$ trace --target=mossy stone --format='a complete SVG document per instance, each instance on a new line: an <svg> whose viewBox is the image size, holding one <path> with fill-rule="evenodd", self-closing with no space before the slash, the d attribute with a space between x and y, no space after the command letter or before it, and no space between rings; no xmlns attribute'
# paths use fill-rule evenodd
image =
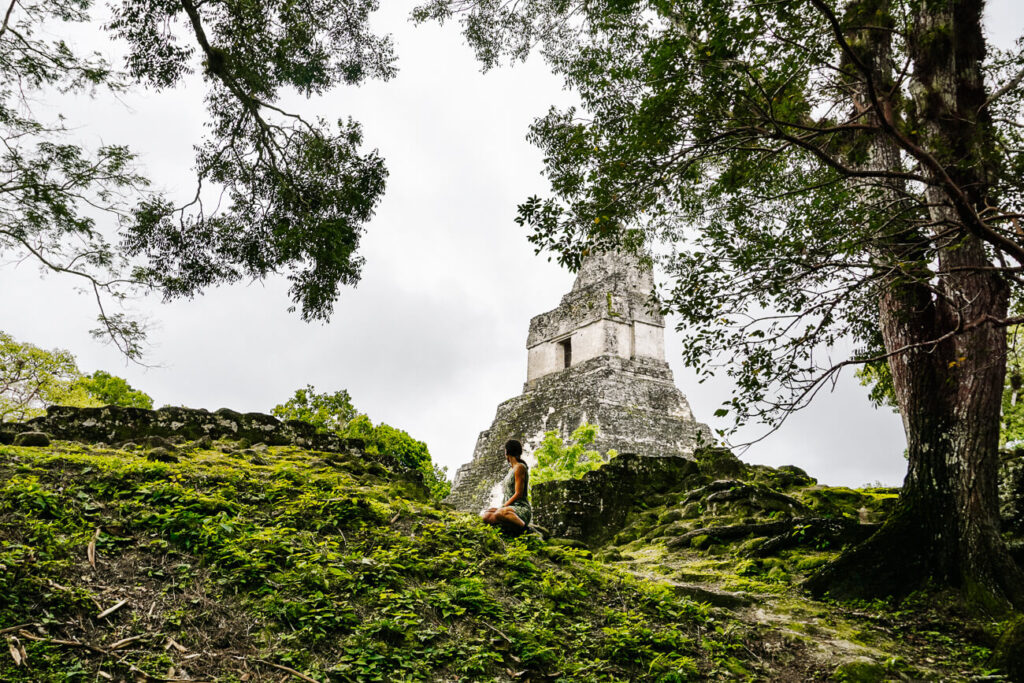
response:
<svg viewBox="0 0 1024 683"><path fill-rule="evenodd" d="M1010 681L1024 682L1024 616L1015 620L1004 632L993 652L991 664L1001 670L1003 674L1007 676Z"/></svg>
<svg viewBox="0 0 1024 683"><path fill-rule="evenodd" d="M682 521L677 521L667 526L661 536L674 536L681 535L691 530L691 525Z"/></svg>
<svg viewBox="0 0 1024 683"><path fill-rule="evenodd" d="M694 455L701 473L714 478L736 478L744 474L747 468L732 452L724 448L704 448L696 451Z"/></svg>
<svg viewBox="0 0 1024 683"><path fill-rule="evenodd" d="M807 486L816 484L817 480L809 475L804 469L791 465L784 465L777 468L776 485L783 488L790 488L800 486Z"/></svg>
<svg viewBox="0 0 1024 683"><path fill-rule="evenodd" d="M149 450L146 454L146 460L171 463L179 461L180 458L164 447L157 447Z"/></svg>
<svg viewBox="0 0 1024 683"><path fill-rule="evenodd" d="M177 448L170 440L161 436L148 436L142 441L143 447L150 449L162 448L168 451L173 451Z"/></svg>
<svg viewBox="0 0 1024 683"><path fill-rule="evenodd" d="M682 519L683 516L681 510L677 509L671 509L659 516L657 520L659 524L667 524Z"/></svg>
<svg viewBox="0 0 1024 683"><path fill-rule="evenodd" d="M645 535L645 537L651 539L661 537L667 535L667 531L671 525L667 524L661 524L648 531Z"/></svg>
<svg viewBox="0 0 1024 683"><path fill-rule="evenodd" d="M826 557L804 557L796 561L795 568L800 571L810 571L822 566L830 560Z"/></svg>
<svg viewBox="0 0 1024 683"><path fill-rule="evenodd" d="M832 679L844 683L874 683L887 679L888 673L883 665L868 659L859 659L840 664L833 674Z"/></svg>
<svg viewBox="0 0 1024 683"><path fill-rule="evenodd" d="M744 560L737 565L735 571L737 575L744 576L756 576L762 572L762 568L761 563L757 560Z"/></svg>
<svg viewBox="0 0 1024 683"><path fill-rule="evenodd" d="M567 538L552 538L548 540L548 544L560 547L566 547L583 550L589 550L589 546L579 540Z"/></svg>
<svg viewBox="0 0 1024 683"><path fill-rule="evenodd" d="M690 542L691 547L700 550L704 549L710 546L712 541L710 535L702 534L692 538Z"/></svg>
<svg viewBox="0 0 1024 683"><path fill-rule="evenodd" d="M625 545L634 541L637 537L636 531L629 529L628 530L621 532L614 537L612 543L615 545Z"/></svg>
<svg viewBox="0 0 1024 683"><path fill-rule="evenodd" d="M14 437L14 446L31 447L46 447L50 445L50 439L49 435L43 432L32 431L21 433Z"/></svg>
<svg viewBox="0 0 1024 683"><path fill-rule="evenodd" d="M694 519L700 517L702 513L702 508L700 504L696 502L688 503L681 511L682 519Z"/></svg>

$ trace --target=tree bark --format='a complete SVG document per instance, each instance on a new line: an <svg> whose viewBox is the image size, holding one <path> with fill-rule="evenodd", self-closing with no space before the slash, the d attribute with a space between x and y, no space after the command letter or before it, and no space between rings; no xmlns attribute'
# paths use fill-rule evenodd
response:
<svg viewBox="0 0 1024 683"><path fill-rule="evenodd" d="M1006 317L1009 290L1000 276L984 269L991 265L981 240L970 234L938 179L925 190L932 235L908 229L883 245L888 261L926 264L937 252L938 270L936 277L907 277L907 273L892 273L880 287L879 321L908 442L908 472L897 509L879 531L810 578L806 586L814 593L845 597L903 596L929 582L963 588L970 602L989 608L1010 604L1024 608L1024 572L1012 561L999 534L997 479L999 424L1006 357L1005 329L978 320ZM986 95L980 69L984 55L980 0L948 0L920 7L913 22L910 50L914 66L912 88L923 146L940 161L977 210L984 207L989 188L986 149L989 122L982 108ZM871 60L872 77L877 87L891 80L890 33L866 28L855 37ZM900 168L900 151L892 134L873 138L871 163L881 168ZM866 85L856 95L860 107L870 106ZM894 199L903 188L892 186Z"/></svg>

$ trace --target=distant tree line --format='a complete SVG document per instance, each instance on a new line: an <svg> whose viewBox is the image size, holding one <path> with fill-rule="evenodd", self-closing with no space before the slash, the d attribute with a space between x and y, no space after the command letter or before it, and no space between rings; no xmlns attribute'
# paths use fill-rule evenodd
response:
<svg viewBox="0 0 1024 683"><path fill-rule="evenodd" d="M135 389L124 379L101 370L86 375L80 371L73 355L68 351L60 349L47 350L26 342L19 342L7 333L0 332L0 421L22 421L45 414L46 407L52 405L65 405L83 407L93 407L112 405L151 409L154 405L151 397L141 391Z"/></svg>
<svg viewBox="0 0 1024 683"><path fill-rule="evenodd" d="M433 464L427 445L423 442L415 439L406 432L383 423L375 425L366 414L360 413L355 407L348 392L344 389L333 393L319 392L311 385L300 389L287 401L274 407L271 412L281 419L296 419L310 423L322 431L336 434L343 437L359 438L365 440L368 453L389 455L405 465L420 472L433 497L439 500L447 496L452 486L447 479L447 468Z"/></svg>

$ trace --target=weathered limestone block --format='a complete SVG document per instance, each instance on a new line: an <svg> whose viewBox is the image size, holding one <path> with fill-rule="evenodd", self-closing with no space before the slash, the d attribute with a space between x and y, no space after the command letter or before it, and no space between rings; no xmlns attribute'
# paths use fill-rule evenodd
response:
<svg viewBox="0 0 1024 683"><path fill-rule="evenodd" d="M535 523L549 530L553 536L579 540L594 544L606 540L620 530L637 501L644 497L679 488L686 479L700 473L693 459L676 456L653 458L623 453L598 469L588 473L579 479L541 483L533 486L531 494Z"/></svg>
<svg viewBox="0 0 1024 683"><path fill-rule="evenodd" d="M361 439L345 439L333 434L321 433L308 423L292 420L282 422L273 416L259 413L241 413L227 409L210 412L206 410L177 407L165 407L158 410L113 406L86 408L51 406L46 415L21 423L6 423L1 427L4 437L0 443L15 441L16 435L26 432L45 432L56 439L94 443L152 442L167 447L158 440L178 441L226 438L273 445L293 445L314 450L333 452L362 451L364 444Z"/></svg>
<svg viewBox="0 0 1024 683"><path fill-rule="evenodd" d="M46 447L50 445L50 436L44 432L34 431L28 431L17 434L13 440L14 445L26 447Z"/></svg>
<svg viewBox="0 0 1024 683"><path fill-rule="evenodd" d="M586 259L571 291L563 297L558 308L532 318L527 341L527 380L522 394L499 405L492 426L480 434L471 462L458 469L448 501L460 510L474 511L499 502L497 486L507 471L502 444L513 437L523 442L528 461L546 431L555 430L566 440L581 423L596 424L599 428L595 449L603 454L612 449L654 457L690 456L699 444L712 442L709 428L695 421L685 397L674 385L672 373L664 358L664 319L649 303L654 281L650 270L635 257L619 254L600 254Z"/></svg>

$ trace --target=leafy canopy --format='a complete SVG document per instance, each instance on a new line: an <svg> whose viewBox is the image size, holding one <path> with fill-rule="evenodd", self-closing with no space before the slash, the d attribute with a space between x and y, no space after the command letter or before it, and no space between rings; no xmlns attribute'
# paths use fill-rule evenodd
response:
<svg viewBox="0 0 1024 683"><path fill-rule="evenodd" d="M123 379L103 371L97 371L90 375L81 375L73 354L63 349L46 350L26 342L19 342L7 333L0 332L0 421L22 421L44 414L48 405L65 405L83 407L96 407L107 405L152 408L152 399L143 392L135 390Z"/></svg>
<svg viewBox="0 0 1024 683"><path fill-rule="evenodd" d="M361 126L352 120L308 120L278 105L287 94L319 95L340 84L356 85L372 78L389 79L395 72L390 39L373 34L368 24L377 0L207 0L117 0L111 4L112 19L101 29L128 53L123 70L56 37L70 25L95 22L92 0L43 0L31 3L11 2L0 30L0 178L0 253L9 260L30 258L46 270L82 277L99 305L100 325L94 333L114 341L129 358L139 358L146 330L136 321L108 308L109 300L156 290L166 299L191 298L211 285L260 279L277 272L288 275L294 305L305 320L327 319L342 286L358 282L362 260L357 254L360 236L384 190L386 171L378 153L361 151ZM208 117L206 138L196 144L195 189L190 197L178 198L153 191L137 166L137 153L118 143L90 148L79 141L72 110L51 116L31 103L55 91L71 95L118 94L136 88L168 89L197 86L195 73L201 74Z"/></svg>
<svg viewBox="0 0 1024 683"><path fill-rule="evenodd" d="M547 431L541 444L534 452L538 464L531 472L531 481L536 484L545 482L580 478L585 474L601 467L605 462L599 452L588 448L594 444L599 429L597 425L585 423L575 429L570 436L571 444L567 445L556 430ZM607 454L609 460L617 455L616 450L609 450Z"/></svg>
<svg viewBox="0 0 1024 683"><path fill-rule="evenodd" d="M990 258L986 268L1000 270L1016 287L1024 255L1013 226L1024 210L1024 88L1024 52L982 46L984 77L992 96L953 150L933 108L941 94L926 97L934 68L924 58L949 46L948 26L928 28L927 19L936 9L918 0L879 2L704 0L698 2L534 0L506 4L481 0L428 0L414 12L418 20L458 21L485 68L525 58L536 46L583 106L551 110L534 122L528 138L542 150L552 196L528 198L519 208L518 222L532 229L531 241L573 268L588 251L650 247L669 278L660 295L664 312L679 315L683 360L707 378L724 368L738 388L723 410L741 423L755 417L774 424L811 399L844 365L886 359L879 330L878 304L883 293L914 282L954 309L960 305L938 257L969 237L981 239ZM991 191L983 201L973 196L977 183L958 184L962 169L982 168ZM961 222L937 225L931 212L939 205ZM893 158L879 159L876 142L891 141ZM864 75L865 65L878 64L878 83ZM917 71L898 67L916 60ZM937 334L920 342L936 344Z"/></svg>
<svg viewBox="0 0 1024 683"><path fill-rule="evenodd" d="M1007 370L1002 397L1002 414L1000 440L1000 447L1018 447L1024 444L1024 327L1016 326L1009 330Z"/></svg>
<svg viewBox="0 0 1024 683"><path fill-rule="evenodd" d="M435 499L442 499L450 493L451 483L446 479L447 468L433 464L426 444L413 438L406 432L383 423L374 425L368 416L357 411L347 390L318 393L311 384L297 391L290 400L274 407L271 412L280 419L296 419L310 423L321 431L333 433L346 438L358 438L365 441L367 453L389 455L407 467L421 472L425 483Z"/></svg>
<svg viewBox="0 0 1024 683"><path fill-rule="evenodd" d="M293 419L307 422L322 431L341 434L345 432L350 421L360 415L351 401L349 393L345 390L329 393L318 393L312 385L308 385L304 388L296 390L294 396L284 403L276 406L272 410L272 414L283 420Z"/></svg>
<svg viewBox="0 0 1024 683"><path fill-rule="evenodd" d="M148 409L153 409L153 401L151 397L142 391L134 389L125 379L97 369L94 373L79 378L75 383L75 387L83 389L91 397L103 405L110 405Z"/></svg>

